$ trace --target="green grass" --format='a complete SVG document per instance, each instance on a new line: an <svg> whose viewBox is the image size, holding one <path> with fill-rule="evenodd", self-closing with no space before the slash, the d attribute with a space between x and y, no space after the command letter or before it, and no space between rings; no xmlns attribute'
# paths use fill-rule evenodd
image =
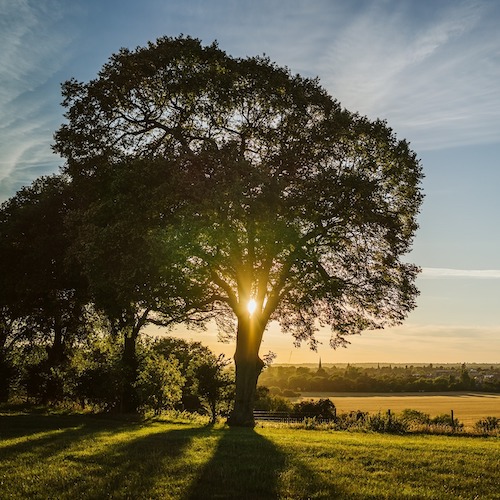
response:
<svg viewBox="0 0 500 500"><path fill-rule="evenodd" d="M429 436L401 436L340 432L313 431L275 427L248 429L229 429L223 426L208 427L193 423L160 421L144 422L128 422L84 416L16 415L2 414L0 418L0 498L5 499L192 499L229 499L308 498L340 499L344 498L499 499L498 474L500 467L500 441L496 438Z"/></svg>

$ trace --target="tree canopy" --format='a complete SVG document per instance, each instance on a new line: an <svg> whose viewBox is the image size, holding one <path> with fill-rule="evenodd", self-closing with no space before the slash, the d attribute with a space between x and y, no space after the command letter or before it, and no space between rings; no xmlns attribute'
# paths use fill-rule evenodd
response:
<svg viewBox="0 0 500 500"><path fill-rule="evenodd" d="M168 270L176 279L169 295L182 297L184 318L201 320L216 315L219 326L227 331L235 319L237 387L233 423L252 423L251 410L257 379L263 364L258 353L266 324L274 319L299 342L307 340L314 349L317 327L330 326L332 347L348 344L347 336L363 331L401 323L415 304L417 267L401 260L409 252L417 225L416 218L422 199L420 188L422 172L418 159L405 140L399 140L383 120L372 121L344 109L315 80L294 75L264 57L232 58L215 44L204 46L196 38L164 38L132 51L125 48L111 57L96 79L86 83L70 80L62 86L67 122L56 133L55 149L67 160L63 170L82 194L86 222L98 230L84 233L84 241L123 241L118 249L123 268L142 269L142 244L137 255L133 242L139 237L154 242L154 269L139 275L139 290ZM135 206L131 237L119 240L128 227L129 211L110 208ZM114 186L129 185L128 190L100 189L104 177ZM166 297L156 297L145 306L153 308ZM256 309L251 314L246 306L252 298ZM108 214L116 214L121 221L106 218ZM96 224L96 212L104 223Z"/></svg>

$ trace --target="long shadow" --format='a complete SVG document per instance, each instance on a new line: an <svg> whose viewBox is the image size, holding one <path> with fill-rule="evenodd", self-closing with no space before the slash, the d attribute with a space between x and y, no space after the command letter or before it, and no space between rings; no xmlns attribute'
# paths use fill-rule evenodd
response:
<svg viewBox="0 0 500 500"><path fill-rule="evenodd" d="M178 485L179 495L170 496L170 483L176 483L176 474L182 475L191 469L193 477L197 474L197 467L190 467L189 456L186 451L193 439L200 437L209 437L212 431L211 427L196 427L180 424L173 426L160 423L132 423L85 417L35 416L18 415L3 419L4 428L2 434L4 439L27 438L8 443L0 449L0 476L8 477L13 474L12 463L25 463L37 480L22 493L28 497L40 497L41 492L46 491L56 498L64 499L81 498L178 498L186 486L185 480Z"/></svg>
<svg viewBox="0 0 500 500"><path fill-rule="evenodd" d="M110 431L117 432L128 430L132 428L130 423L101 421L79 416L17 415L15 416L0 416L0 456L10 456L28 452L33 455L47 456L55 454L75 444L79 441L91 437L95 438L99 435ZM18 438L27 438L17 442L5 445L5 441Z"/></svg>
<svg viewBox="0 0 500 500"><path fill-rule="evenodd" d="M272 443L250 428L229 428L218 431L222 435L218 441L216 450L211 459L205 466L187 494L184 498L189 500L213 498L222 499L265 499L278 498L279 483L280 475L286 466L286 456Z"/></svg>
<svg viewBox="0 0 500 500"><path fill-rule="evenodd" d="M0 415L0 441L8 439L14 439L20 437L27 437L34 434L69 428L78 426L83 423L87 424L90 419L79 416L62 416L31 414L19 414L15 415Z"/></svg>
<svg viewBox="0 0 500 500"><path fill-rule="evenodd" d="M163 495L162 491L171 495L169 490L175 482L176 471L182 474L189 468L186 464L186 450L194 439L210 435L211 429L206 427L198 428L180 426L180 428L148 433L146 435L132 436L117 444L106 446L104 450L96 454L82 454L72 453L65 455L66 462L74 466L75 474L62 484L56 478L48 483L51 492L60 492L61 498L172 498ZM86 476L82 476L78 471L86 470Z"/></svg>
<svg viewBox="0 0 500 500"><path fill-rule="evenodd" d="M272 442L253 429L241 428L222 429L222 436L218 442L217 448L212 458L205 466L187 494L182 499L187 500L216 499L257 499L261 500L283 498L341 498L341 492L331 484L324 487L315 472L296 457L288 455Z"/></svg>
<svg viewBox="0 0 500 500"><path fill-rule="evenodd" d="M15 455L26 453L20 460L36 473L37 482L26 491L26 497L44 490L61 499L139 498L220 499L321 498L345 498L329 480L325 486L314 471L290 452L286 453L259 432L247 428L219 429L181 424L142 424L91 419L87 417L71 418L54 416L43 418L35 425L36 421L20 421L16 427L14 419L7 436L26 435L28 439L13 443L0 450L0 460L6 458L4 473L12 474L11 458ZM48 432L46 436L33 434L33 429L39 433ZM20 434L23 427L28 432Z"/></svg>

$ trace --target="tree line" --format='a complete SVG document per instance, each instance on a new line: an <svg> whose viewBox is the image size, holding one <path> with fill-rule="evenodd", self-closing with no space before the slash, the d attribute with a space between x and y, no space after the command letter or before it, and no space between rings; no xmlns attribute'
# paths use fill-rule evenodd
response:
<svg viewBox="0 0 500 500"><path fill-rule="evenodd" d="M500 368L496 367L475 369L473 374L470 369L464 364L459 367L409 366L390 366L369 368L349 365L345 367L329 367L314 369L306 367L284 366L273 366L264 371L261 377L260 382L269 388L272 394L288 396L302 392L422 392L469 391L500 392Z"/></svg>
<svg viewBox="0 0 500 500"><path fill-rule="evenodd" d="M97 324L104 324L108 335L120 339L124 378L120 388L123 411L137 410L134 388L139 374L138 342L146 324L168 327L179 322L198 329L214 319L222 336L235 341L235 397L230 419L231 425L254 425L253 408L258 378L265 364L259 351L268 322L275 321L299 343L316 346L315 333L320 325L332 328L331 347L347 346L349 335L400 323L415 306L417 267L402 259L411 249L421 198L422 169L415 153L381 120L372 121L342 108L314 79L300 77L262 57L236 59L223 52L216 43L206 46L191 37L163 38L135 50L123 49L111 57L93 81L67 80L62 87L66 121L55 133L54 151L65 160L59 174L37 179L0 206L0 363L7 371L16 346L43 345L50 373L66 362L73 348L94 334ZM49 383L47 397L54 397Z"/></svg>
<svg viewBox="0 0 500 500"><path fill-rule="evenodd" d="M70 407L93 412L122 412L125 400L123 396L129 367L123 362L121 342L116 337L97 330L86 338L72 345L70 350L66 350L64 361L56 365L51 364L47 354L50 344L21 343L12 349L9 365L2 364L2 385L3 403L8 395L12 403L47 404ZM234 369L228 366L230 362L222 355L216 356L210 349L200 343L171 337L145 337L140 339L136 347L137 371L131 392L135 406L140 413L158 415L167 410L186 411L209 415L213 423L219 415L227 415L234 393Z"/></svg>

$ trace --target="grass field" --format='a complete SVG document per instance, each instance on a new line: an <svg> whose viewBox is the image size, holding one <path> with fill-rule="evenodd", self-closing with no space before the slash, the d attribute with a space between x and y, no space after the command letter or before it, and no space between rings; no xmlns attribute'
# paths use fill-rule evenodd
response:
<svg viewBox="0 0 500 500"><path fill-rule="evenodd" d="M300 397L293 400L329 398L334 402L339 412L346 412L354 410L366 411L371 413L391 411L397 413L405 409L409 408L428 413L432 417L445 413L449 414L452 409L456 418L467 426L471 426L480 419L489 416L495 416L500 418L500 394L456 392L444 393L429 393L379 394L372 393L368 394L358 393L302 393Z"/></svg>
<svg viewBox="0 0 500 500"><path fill-rule="evenodd" d="M251 499L351 499L400 498L431 499L499 499L498 472L500 465L500 443L499 438L443 436L396 436L269 427L250 429L229 429L221 425L212 427L191 423L160 421L137 423L83 416L64 416L5 414L0 416L0 498L5 499Z"/></svg>

